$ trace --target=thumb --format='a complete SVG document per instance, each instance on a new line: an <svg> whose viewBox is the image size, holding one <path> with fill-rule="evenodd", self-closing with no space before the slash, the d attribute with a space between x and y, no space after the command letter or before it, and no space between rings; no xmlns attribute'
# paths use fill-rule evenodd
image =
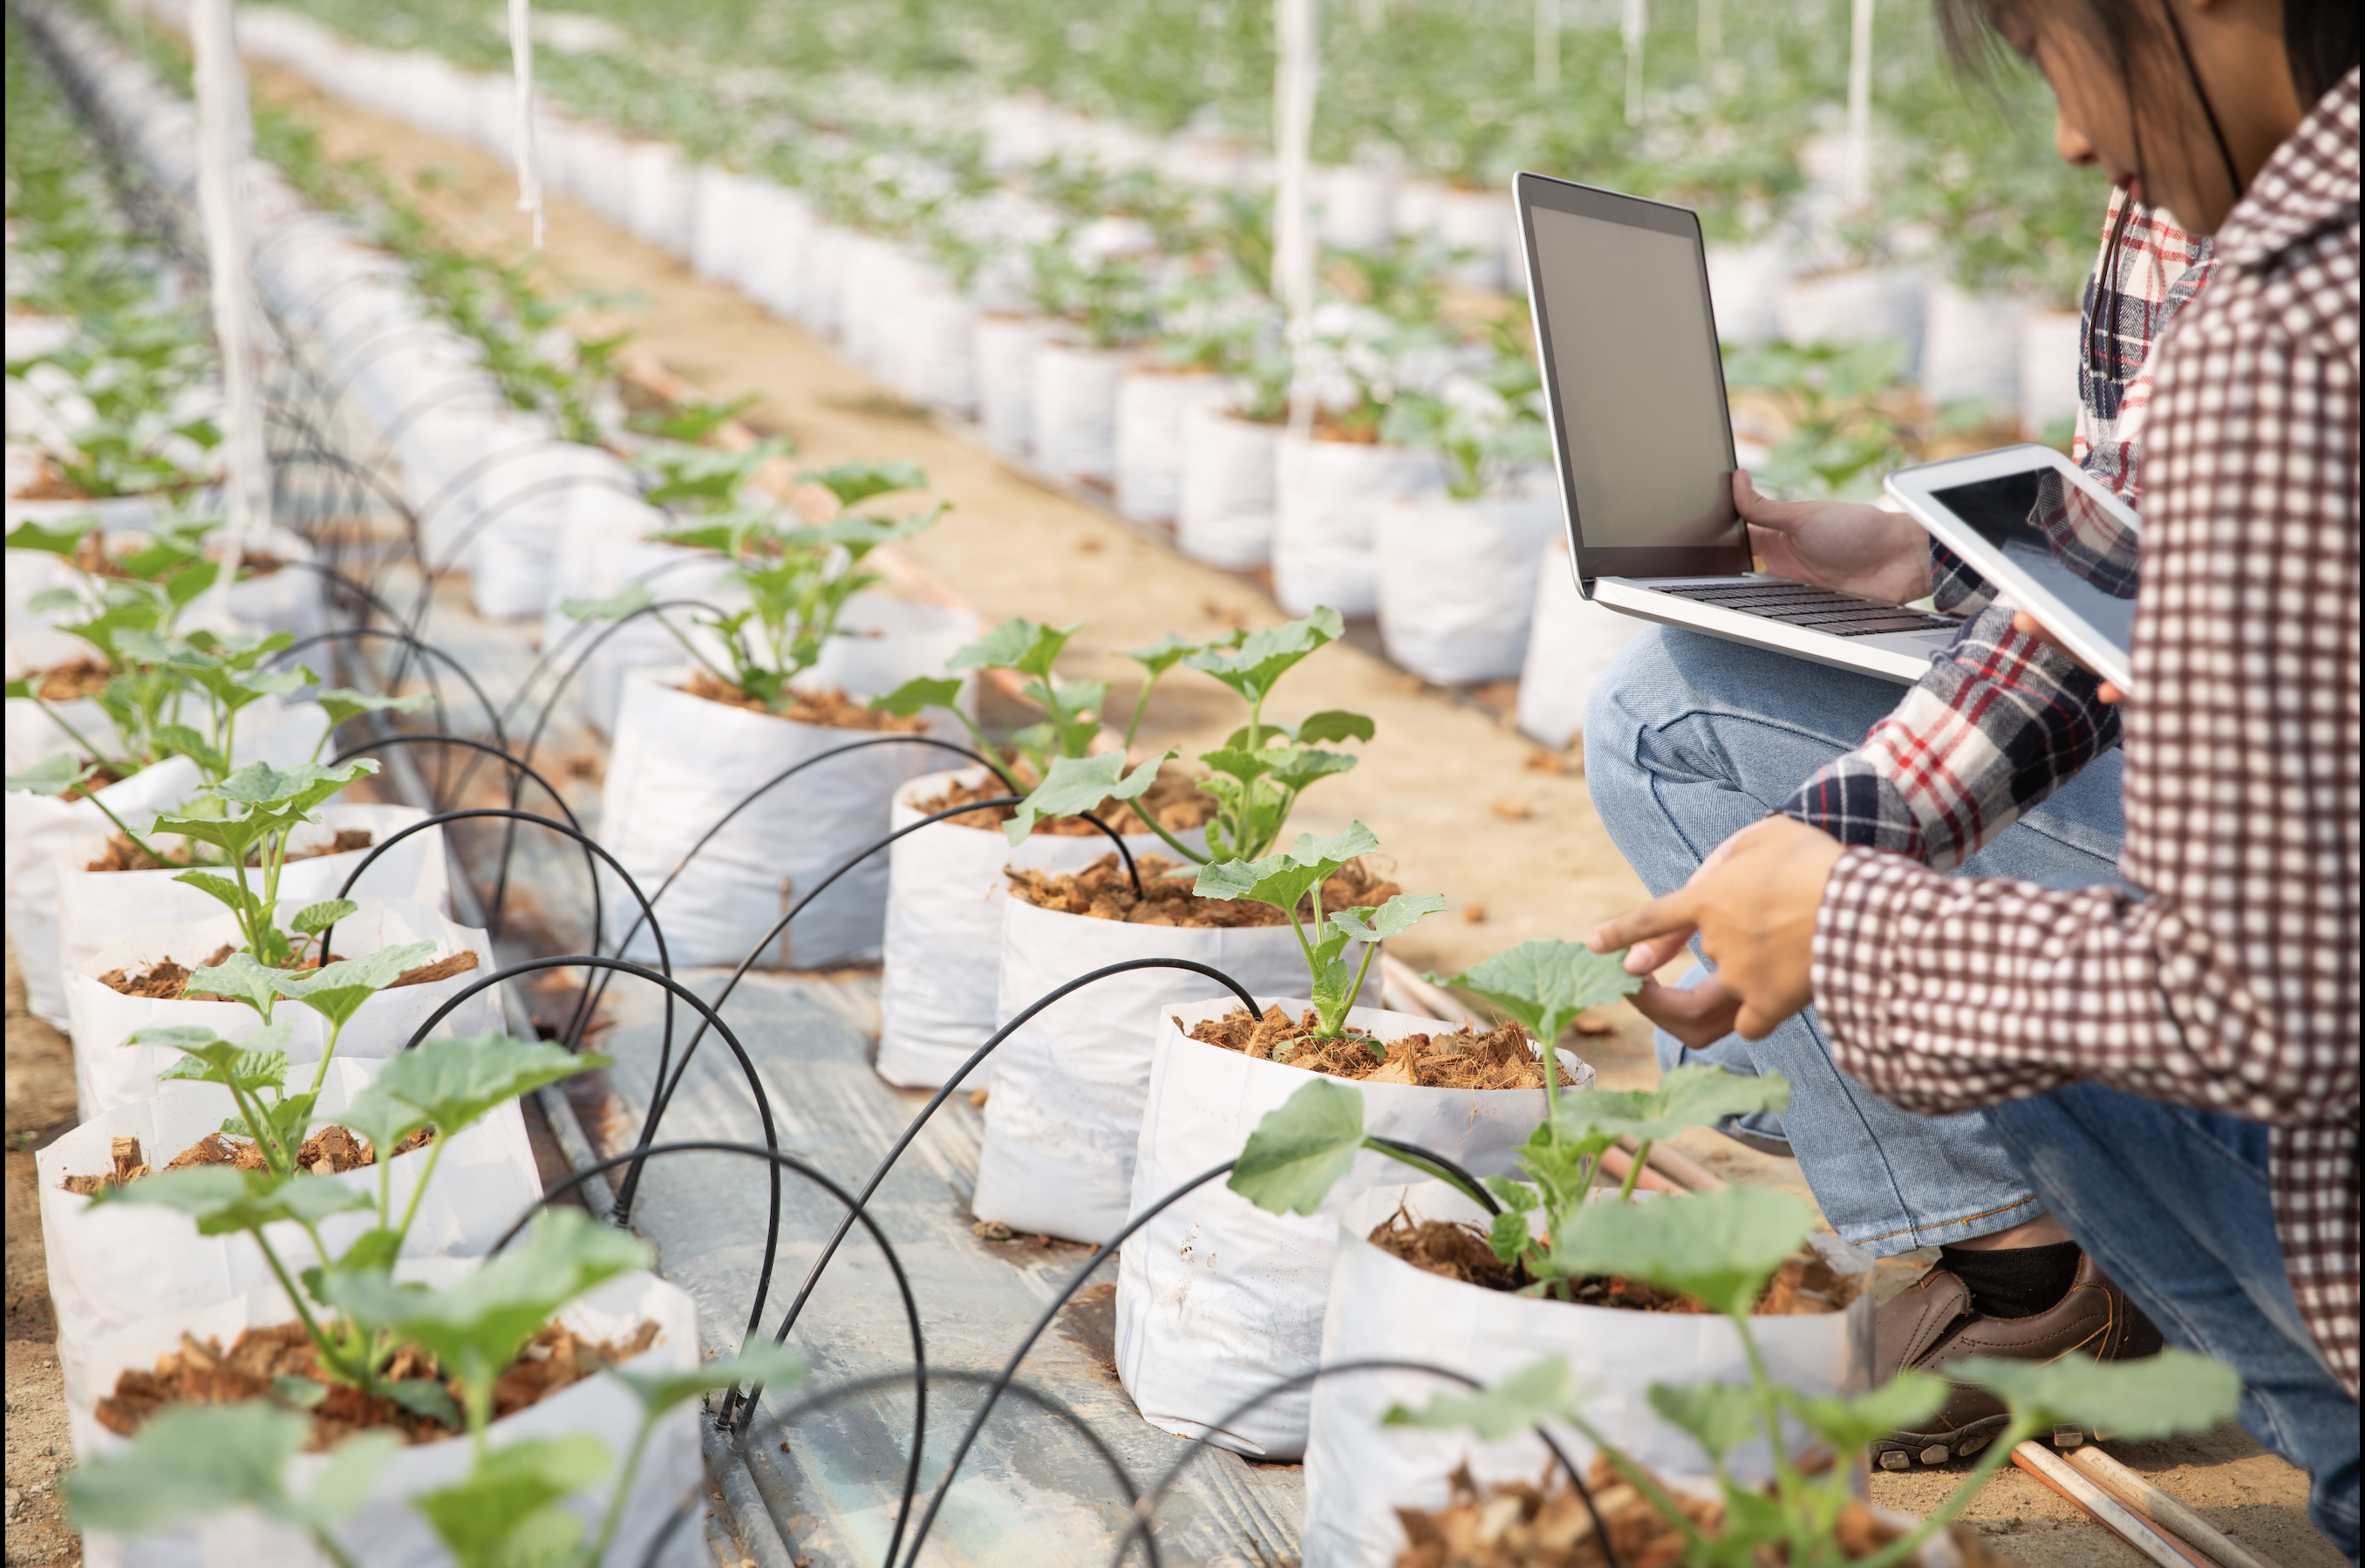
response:
<svg viewBox="0 0 2365 1568"><path fill-rule="evenodd" d="M1782 501L1764 497L1755 488L1747 470L1736 470L1733 478L1733 494L1736 510L1747 522L1779 532L1787 532L1804 523L1815 507L1815 502Z"/></svg>

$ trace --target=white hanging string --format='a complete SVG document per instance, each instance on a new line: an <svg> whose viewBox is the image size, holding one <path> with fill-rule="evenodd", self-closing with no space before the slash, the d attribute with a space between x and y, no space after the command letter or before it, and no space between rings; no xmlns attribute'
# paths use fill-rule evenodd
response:
<svg viewBox="0 0 2365 1568"><path fill-rule="evenodd" d="M532 241L534 250L543 249L545 225L543 193L539 174L533 80L533 50L530 0L509 0L509 28L512 53L516 120L514 138L515 166L519 187L518 210L532 215Z"/></svg>
<svg viewBox="0 0 2365 1568"><path fill-rule="evenodd" d="M1629 126L1640 126L1643 117L1643 83L1644 51L1649 25L1648 0L1624 0L1621 30L1626 60L1626 89L1625 119Z"/></svg>
<svg viewBox="0 0 2365 1568"><path fill-rule="evenodd" d="M1561 0L1534 0L1534 81L1540 90L1550 91L1557 86L1561 77Z"/></svg>
<svg viewBox="0 0 2365 1568"><path fill-rule="evenodd" d="M1862 205L1870 196L1871 153L1871 84L1874 0L1853 0L1849 89L1844 168L1844 193L1850 207Z"/></svg>
<svg viewBox="0 0 2365 1568"><path fill-rule="evenodd" d="M271 483L260 402L257 315L252 288L243 173L252 140L246 83L236 50L232 0L193 0L189 14L198 122L198 197L207 252L212 317L222 365L224 497L227 522L213 603L217 616L227 620L229 592L238 574L245 538L271 526Z"/></svg>
<svg viewBox="0 0 2365 1568"><path fill-rule="evenodd" d="M1314 0L1275 0L1276 47L1275 121L1277 185L1274 209L1273 290L1286 315L1286 339L1292 361L1290 426L1300 437L1310 432L1314 414L1306 364L1312 339L1317 254L1310 211L1310 147L1317 86Z"/></svg>

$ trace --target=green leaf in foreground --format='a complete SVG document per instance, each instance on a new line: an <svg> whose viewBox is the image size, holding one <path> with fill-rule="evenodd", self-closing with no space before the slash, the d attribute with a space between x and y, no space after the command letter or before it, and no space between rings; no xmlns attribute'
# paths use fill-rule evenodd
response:
<svg viewBox="0 0 2365 1568"><path fill-rule="evenodd" d="M86 763L73 754L62 752L50 756L28 769L7 776L5 781L6 790L55 798L63 795L97 774L96 766Z"/></svg>
<svg viewBox="0 0 2365 1568"><path fill-rule="evenodd" d="M617 1367L609 1373L630 1387L641 1403L644 1415L652 1419L682 1402L711 1391L744 1383L791 1388L803 1379L808 1366L800 1351L760 1335L751 1337L738 1353L712 1359L686 1371L637 1372Z"/></svg>
<svg viewBox="0 0 2365 1568"><path fill-rule="evenodd" d="M1510 1374L1494 1385L1473 1393L1437 1394L1419 1411L1402 1406L1392 1406L1383 1417L1383 1425L1471 1430L1485 1440L1496 1440L1531 1430L1546 1420L1569 1417L1576 1408L1576 1388L1572 1372L1562 1357L1547 1356Z"/></svg>
<svg viewBox="0 0 2365 1568"><path fill-rule="evenodd" d="M430 940L385 948L358 958L340 960L311 972L298 975L274 970L277 993L309 1007L340 1028L373 996L406 972L433 958L436 945Z"/></svg>
<svg viewBox="0 0 2365 1568"><path fill-rule="evenodd" d="M228 1406L172 1407L157 1413L118 1453L89 1456L70 1472L62 1484L69 1517L76 1529L133 1536L248 1505L291 1524L320 1530L354 1512L366 1501L371 1482L401 1444L390 1434L369 1434L351 1439L335 1450L306 1495L291 1496L285 1488L286 1468L310 1431L308 1417L260 1402Z"/></svg>
<svg viewBox="0 0 2365 1568"><path fill-rule="evenodd" d="M1171 751L1158 753L1127 774L1123 755L1113 751L1084 757L1056 757L1043 781L1026 797L1004 826L1006 840L1014 846L1024 846L1038 818L1070 816L1092 811L1105 800L1130 801L1140 797L1155 781L1160 766L1174 755Z"/></svg>
<svg viewBox="0 0 2365 1568"><path fill-rule="evenodd" d="M306 1174L288 1175L216 1165L167 1170L126 1185L103 1188L93 1199L94 1204L122 1204L174 1208L193 1217L200 1236L222 1235L292 1219L313 1226L332 1214L373 1207L367 1193L343 1182Z"/></svg>
<svg viewBox="0 0 2365 1568"><path fill-rule="evenodd" d="M1270 1213L1315 1214L1335 1183L1349 1171L1363 1139L1362 1094L1333 1079L1318 1075L1292 1093L1283 1104L1266 1114L1247 1141L1227 1185Z"/></svg>
<svg viewBox="0 0 2365 1568"><path fill-rule="evenodd" d="M245 1002L263 1017L269 1021L284 974L261 963L252 952L242 950L232 953L222 965L195 969L185 986L184 996L208 993Z"/></svg>
<svg viewBox="0 0 2365 1568"><path fill-rule="evenodd" d="M411 1126L432 1126L448 1138L498 1105L581 1071L611 1065L612 1058L594 1053L577 1055L549 1042L519 1040L495 1031L466 1038L445 1036L428 1039L387 1060L375 1080L354 1099L353 1106L367 1123L387 1124L409 1120Z"/></svg>
<svg viewBox="0 0 2365 1568"><path fill-rule="evenodd" d="M1706 1383L1687 1385L1650 1384L1646 1399L1657 1415L1694 1437L1712 1462L1721 1462L1726 1453L1761 1433L1759 1402L1754 1389L1746 1384ZM1837 1451L1853 1452L1853 1446Z"/></svg>
<svg viewBox="0 0 2365 1568"><path fill-rule="evenodd" d="M917 677L904 683L891 691L873 697L868 706L901 717L913 717L928 708L952 709L956 706L963 684L958 678Z"/></svg>
<svg viewBox="0 0 2365 1568"><path fill-rule="evenodd" d="M557 1504L567 1495L600 1482L611 1461L606 1445L594 1436L577 1435L521 1439L487 1452L459 1484L415 1497L413 1504L465 1568L516 1568L567 1562L581 1539L582 1520Z"/></svg>
<svg viewBox="0 0 2365 1568"><path fill-rule="evenodd" d="M566 599L558 606L563 616L575 621L621 621L656 603L656 596L645 583L633 582L615 594L602 599Z"/></svg>
<svg viewBox="0 0 2365 1568"><path fill-rule="evenodd" d="M1368 923L1354 911L1339 911L1330 916L1330 924L1360 941L1377 942L1402 934L1429 913L1441 913L1449 905L1445 895L1396 894L1373 913Z"/></svg>
<svg viewBox="0 0 2365 1568"><path fill-rule="evenodd" d="M1644 977L1625 973L1622 953L1597 954L1579 944L1549 939L1526 942L1488 958L1463 974L1448 980L1433 974L1428 977L1434 983L1460 988L1476 994L1524 1025L1536 1039L1549 1047L1581 1013L1642 989Z"/></svg>
<svg viewBox="0 0 2365 1568"><path fill-rule="evenodd" d="M1721 1191L1664 1199L1647 1204L1594 1203L1578 1205L1560 1220L1545 1265L1555 1274L1575 1277L1627 1274L1698 1297L1718 1311L1744 1316L1775 1270L1796 1250L1814 1225L1815 1211L1797 1198L1762 1187L1737 1183Z"/></svg>
<svg viewBox="0 0 2365 1568"><path fill-rule="evenodd" d="M1880 1386L1852 1397L1800 1395L1786 1391L1782 1400L1835 1453L1851 1454L1888 1433L1911 1428L1939 1409L1949 1394L1946 1380L1913 1372L1900 1372Z"/></svg>
<svg viewBox="0 0 2365 1568"><path fill-rule="evenodd" d="M303 935L315 935L360 912L360 905L351 899L334 899L306 906L296 914L290 923L291 929Z"/></svg>
<svg viewBox="0 0 2365 1568"><path fill-rule="evenodd" d="M1667 1073L1657 1089L1649 1092L1582 1090L1563 1093L1558 1102L1557 1129L1564 1137L1596 1148L1629 1136L1646 1142L1664 1138L1693 1126L1714 1126L1732 1116L1762 1111L1782 1111L1790 1100L1790 1083L1778 1074L1756 1076L1732 1073L1717 1067L1694 1065L1676 1068Z"/></svg>
<svg viewBox="0 0 2365 1568"><path fill-rule="evenodd" d="M2212 1358L2172 1348L2146 1359L2103 1363L2071 1355L2042 1363L1974 1358L1947 1366L1948 1377L1986 1386L2020 1411L2040 1412L2050 1420L2111 1428L2125 1438L2141 1440L2202 1429L2233 1417L2239 1403L2242 1383L2235 1370Z"/></svg>

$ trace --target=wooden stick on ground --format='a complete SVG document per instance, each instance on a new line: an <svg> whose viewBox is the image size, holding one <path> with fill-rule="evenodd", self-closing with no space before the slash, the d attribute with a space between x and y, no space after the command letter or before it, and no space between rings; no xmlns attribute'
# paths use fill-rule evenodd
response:
<svg viewBox="0 0 2365 1568"><path fill-rule="evenodd" d="M2090 1445L2069 1451L2067 1460L2129 1507L2164 1530L2174 1533L2225 1568L2279 1568L2272 1561L2232 1540L2180 1499L2161 1489L2153 1481L2120 1462L2099 1448Z"/></svg>
<svg viewBox="0 0 2365 1568"><path fill-rule="evenodd" d="M1649 1167L1666 1176L1678 1185L1694 1192L1712 1192L1721 1190L1727 1183L1689 1156L1664 1140L1653 1142L1647 1158ZM1637 1147L1637 1141L1630 1137L1620 1139L1617 1147L1631 1154Z"/></svg>
<svg viewBox="0 0 2365 1568"><path fill-rule="evenodd" d="M2160 1568L2215 1568L2209 1559L2142 1518L2082 1473L2034 1440L2023 1440L2012 1450L2012 1462L2103 1523Z"/></svg>

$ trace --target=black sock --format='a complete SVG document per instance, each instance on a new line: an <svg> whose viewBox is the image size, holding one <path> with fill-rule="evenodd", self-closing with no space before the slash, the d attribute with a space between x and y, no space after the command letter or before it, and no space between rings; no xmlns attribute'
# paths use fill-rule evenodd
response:
<svg viewBox="0 0 2365 1568"><path fill-rule="evenodd" d="M1963 1281L1970 1292L1974 1311L2000 1318L2020 1318L2041 1313L2058 1304L2068 1293L2079 1261L2080 1250L2074 1241L2024 1248L1976 1249L1950 1246L1942 1248L1942 1265Z"/></svg>

